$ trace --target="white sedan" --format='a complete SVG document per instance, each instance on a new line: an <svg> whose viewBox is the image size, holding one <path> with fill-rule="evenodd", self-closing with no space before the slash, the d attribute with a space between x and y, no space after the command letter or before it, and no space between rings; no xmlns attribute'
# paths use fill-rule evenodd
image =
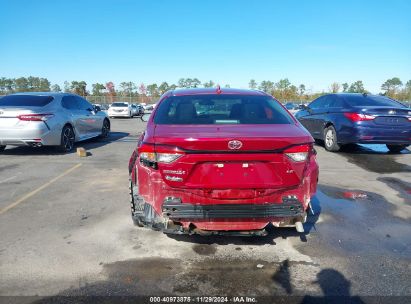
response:
<svg viewBox="0 0 411 304"><path fill-rule="evenodd" d="M127 102L115 102L111 104L108 110L108 116L111 117L125 117L132 118L133 116L133 111L131 106L132 105Z"/></svg>
<svg viewBox="0 0 411 304"><path fill-rule="evenodd" d="M7 146L29 146L33 147L50 146L57 146L61 152L70 152L74 147L74 143L80 141L95 137L108 137L110 130L110 121L106 114L93 107L88 101L78 95L67 93L39 92L29 92L8 95L0 99L0 152L4 151Z"/></svg>

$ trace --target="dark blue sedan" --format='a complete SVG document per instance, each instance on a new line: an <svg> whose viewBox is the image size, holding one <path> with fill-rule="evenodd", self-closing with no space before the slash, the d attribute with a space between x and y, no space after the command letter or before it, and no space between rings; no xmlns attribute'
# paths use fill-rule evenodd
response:
<svg viewBox="0 0 411 304"><path fill-rule="evenodd" d="M294 115L305 127L312 135L316 139L324 141L325 148L329 151L338 151L342 145L355 143L378 144L386 144L388 149L392 152L399 152L411 144L411 110L399 102L388 97L375 95L346 93L339 94L328 94L320 97L311 102L308 106Z"/></svg>

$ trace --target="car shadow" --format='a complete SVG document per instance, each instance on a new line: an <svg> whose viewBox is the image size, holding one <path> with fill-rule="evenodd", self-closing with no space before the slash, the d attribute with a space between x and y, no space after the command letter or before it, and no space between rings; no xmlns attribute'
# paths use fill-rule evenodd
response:
<svg viewBox="0 0 411 304"><path fill-rule="evenodd" d="M383 145L363 145L351 144L342 147L339 154L343 156L350 162L368 171L379 173L411 172L411 166L397 161L404 157L402 156L411 154L410 149L405 149L398 153L392 153Z"/></svg>
<svg viewBox="0 0 411 304"><path fill-rule="evenodd" d="M0 154L4 155L55 155L72 154L76 153L76 149L79 147L83 147L87 150L91 150L110 144L114 142L136 142L138 136L130 136L130 133L124 132L111 132L107 138L94 138L79 142L75 143L74 150L68 153L63 153L59 152L57 148L52 146L32 147L27 146L23 146L9 147ZM87 154L92 156L92 153Z"/></svg>
<svg viewBox="0 0 411 304"><path fill-rule="evenodd" d="M407 148L398 153L396 153L390 152L386 146L381 144L370 145L362 144L350 144L342 146L340 152L344 153L359 154L377 154L387 155L385 154L394 155L411 154L411 151Z"/></svg>
<svg viewBox="0 0 411 304"><path fill-rule="evenodd" d="M119 143L137 142L138 136L136 135L130 135L130 133L126 132L110 132L109 136L106 138L99 138L89 139L81 142L77 142L74 148L78 147L82 147L86 149L87 150L91 150L110 144L114 142Z"/></svg>
<svg viewBox="0 0 411 304"><path fill-rule="evenodd" d="M406 148L400 152L396 153L394 152L390 152L386 146L382 144L346 144L341 147L338 153L360 154L383 155L396 155L411 154L410 147ZM315 147L325 150L324 141L315 139Z"/></svg>

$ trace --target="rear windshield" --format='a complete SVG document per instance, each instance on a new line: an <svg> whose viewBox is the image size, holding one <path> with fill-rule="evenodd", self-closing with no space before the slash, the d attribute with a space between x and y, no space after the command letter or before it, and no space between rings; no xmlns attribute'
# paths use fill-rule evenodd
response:
<svg viewBox="0 0 411 304"><path fill-rule="evenodd" d="M0 99L0 107L3 106L25 107L41 107L45 106L50 103L53 99L53 97L49 96L26 95L9 95Z"/></svg>
<svg viewBox="0 0 411 304"><path fill-rule="evenodd" d="M278 102L267 96L239 95L192 95L188 96L172 96L161 102L154 118L155 124L292 124L294 121Z"/></svg>
<svg viewBox="0 0 411 304"><path fill-rule="evenodd" d="M112 104L111 107L128 107L128 104L126 103L116 102Z"/></svg>
<svg viewBox="0 0 411 304"><path fill-rule="evenodd" d="M404 107L404 105L399 102L383 96L379 96L359 95L348 96L350 97L345 96L344 98L349 105L352 106L363 106L365 107L370 106L377 106L398 107Z"/></svg>

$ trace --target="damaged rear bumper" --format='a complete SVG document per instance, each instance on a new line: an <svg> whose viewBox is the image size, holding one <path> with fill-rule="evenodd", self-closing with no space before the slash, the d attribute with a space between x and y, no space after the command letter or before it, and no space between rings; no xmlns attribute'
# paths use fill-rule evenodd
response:
<svg viewBox="0 0 411 304"><path fill-rule="evenodd" d="M161 230L165 233L170 234L189 234L212 235L249 236L263 236L267 235L267 228L272 226L283 227L295 227L295 222L304 222L306 217L306 213L301 203L295 198L285 198L282 203L252 204L224 204L204 205L189 203L182 203L179 199L173 198L168 198L163 203L162 212L162 217L164 225Z"/></svg>
<svg viewBox="0 0 411 304"><path fill-rule="evenodd" d="M174 221L189 220L195 220L228 219L259 218L268 218L301 217L304 213L303 206L297 199L289 199L285 200L281 203L259 204L227 204L205 205L199 205L191 203L181 203L181 200L170 198L165 200L162 211L163 211L163 217Z"/></svg>
<svg viewBox="0 0 411 304"><path fill-rule="evenodd" d="M279 227L296 227L297 222L304 223L306 218L306 211L301 203L294 197L290 197L284 198L282 203L250 204L219 204L205 205L189 203L182 203L179 198L171 197L167 197L164 201L161 214L156 213L150 204L145 203L144 210L135 212L133 216L138 218L145 226L153 229L162 231L167 234L183 234L218 235L241 236L263 236L267 235L267 228L272 226Z"/></svg>

